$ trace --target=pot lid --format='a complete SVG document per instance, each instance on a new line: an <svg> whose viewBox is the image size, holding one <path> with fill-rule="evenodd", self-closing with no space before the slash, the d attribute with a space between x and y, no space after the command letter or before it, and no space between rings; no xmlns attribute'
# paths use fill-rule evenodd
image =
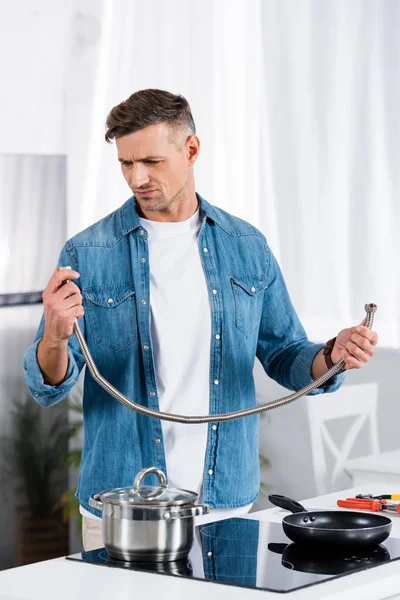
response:
<svg viewBox="0 0 400 600"><path fill-rule="evenodd" d="M134 480L133 487L116 488L101 492L99 495L103 501L114 504L149 506L153 506L157 507L162 506L181 505L195 502L198 496L195 492L175 488L167 486L164 473L156 467L150 467L140 471ZM145 476L151 473L156 474L159 480L159 486L142 486L141 484Z"/></svg>

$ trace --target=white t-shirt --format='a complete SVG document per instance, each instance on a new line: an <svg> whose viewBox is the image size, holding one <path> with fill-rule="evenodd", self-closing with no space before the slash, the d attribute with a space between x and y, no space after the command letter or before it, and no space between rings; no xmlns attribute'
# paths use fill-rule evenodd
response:
<svg viewBox="0 0 400 600"><path fill-rule="evenodd" d="M159 222L140 218L140 223L148 233L150 276L150 326L153 355L160 411L186 415L209 415L210 348L211 340L211 312L207 286L198 246L198 236L201 224L200 215L198 210L193 216L183 222ZM204 424L184 424L162 421L162 426L169 486L195 491L201 496L208 425ZM246 514L252 505L238 509L213 510L206 520L213 520ZM81 514L94 517L81 507Z"/></svg>
<svg viewBox="0 0 400 600"><path fill-rule="evenodd" d="M199 210L184 222L162 222L140 219L141 224L148 232L150 274L150 329L160 411L191 415L209 414L209 384L211 329L211 315L207 288L197 242L200 225ZM205 451L207 439L207 424L183 424L161 421L162 427L169 485L194 491L200 494L203 475Z"/></svg>

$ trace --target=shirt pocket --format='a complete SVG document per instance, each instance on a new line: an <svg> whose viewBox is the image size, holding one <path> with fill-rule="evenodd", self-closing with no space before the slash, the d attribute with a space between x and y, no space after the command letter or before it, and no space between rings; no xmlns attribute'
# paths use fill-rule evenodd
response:
<svg viewBox="0 0 400 600"><path fill-rule="evenodd" d="M265 276L255 276L247 275L241 276L229 275L231 280L231 284L234 301L235 325L247 338L258 332L261 318L263 303L264 291L268 284Z"/></svg>
<svg viewBox="0 0 400 600"><path fill-rule="evenodd" d="M126 347L137 339L137 324L135 298L135 292L133 284L122 284L118 285L105 285L84 289L83 294L85 313L88 319L93 336L95 344L115 351L119 351Z"/></svg>

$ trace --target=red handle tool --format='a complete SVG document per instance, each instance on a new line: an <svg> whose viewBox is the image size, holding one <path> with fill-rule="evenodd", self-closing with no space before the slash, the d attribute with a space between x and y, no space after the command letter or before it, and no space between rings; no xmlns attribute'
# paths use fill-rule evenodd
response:
<svg viewBox="0 0 400 600"><path fill-rule="evenodd" d="M344 508L360 509L371 510L375 512L382 510L386 510L394 512L400 513L400 504L389 504L386 500L382 499L372 499L352 498L348 498L345 500L338 500L337 505Z"/></svg>

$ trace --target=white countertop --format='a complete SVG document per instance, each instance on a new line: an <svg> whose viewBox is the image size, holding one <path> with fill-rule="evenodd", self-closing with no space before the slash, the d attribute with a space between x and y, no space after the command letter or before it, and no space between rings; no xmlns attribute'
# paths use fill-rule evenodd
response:
<svg viewBox="0 0 400 600"><path fill-rule="evenodd" d="M52 560L7 570L0 572L0 600L87 600L91 598L98 600L129 600L143 597L160 599L183 600L203 600L205 596L210 600L251 600L251 598L262 597L266 600L280 598L302 600L319 600L327 598L331 600L352 600L360 598L364 600L379 600L400 598L400 561L396 561L290 593L282 594L236 587L215 583L120 569L107 568L59 558ZM371 493L375 495L388 492L381 484L367 485L304 501L304 505L311 508L337 508L335 501L339 498L353 497L357 493ZM248 518L279 522L286 513L278 507L250 514ZM400 538L400 515L384 513L392 518L393 526L392 535ZM394 494L400 490L388 490Z"/></svg>

